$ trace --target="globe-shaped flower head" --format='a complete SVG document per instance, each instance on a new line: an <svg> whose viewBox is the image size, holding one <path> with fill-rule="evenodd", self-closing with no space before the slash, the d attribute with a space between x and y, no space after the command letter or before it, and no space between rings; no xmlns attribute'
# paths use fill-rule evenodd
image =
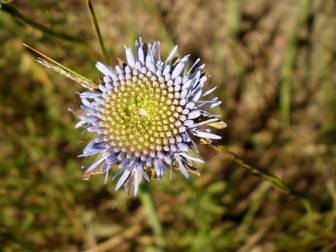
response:
<svg viewBox="0 0 336 252"><path fill-rule="evenodd" d="M75 127L83 127L89 132L95 133L95 138L85 147L81 157L97 155L96 161L86 167L86 174L100 168L107 178L111 167L116 164L120 167L112 179L119 177L116 187L116 191L124 184L127 191L132 186L132 191L136 196L142 177L149 181L150 177L147 172L153 171L157 178L161 179L168 167L172 172L172 166L177 167L185 177L189 177L188 168L192 167L192 162L203 162L201 160L192 156L189 152L191 148L198 150L196 138L220 139L221 137L212 133L207 129L199 129L208 124L219 121L219 115L212 114L206 110L222 103L217 98L205 99L215 88L203 92L204 85L208 78L203 71L205 65L199 65L199 59L187 69L189 54L180 59L175 58L177 45L173 49L165 61L160 58L160 42L144 44L141 38L135 42L135 53L131 48L125 47L126 63L118 65L112 68L99 62L95 65L104 76L103 81L96 90L85 91L79 95L82 101L81 110L73 111L81 120Z"/></svg>

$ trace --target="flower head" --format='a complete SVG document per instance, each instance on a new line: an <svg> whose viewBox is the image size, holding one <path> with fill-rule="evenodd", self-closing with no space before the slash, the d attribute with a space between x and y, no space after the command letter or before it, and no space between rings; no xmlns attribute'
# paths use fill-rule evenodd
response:
<svg viewBox="0 0 336 252"><path fill-rule="evenodd" d="M212 114L206 110L222 103L217 97L209 100L204 99L216 89L214 88L204 92L204 85L208 78L204 73L204 65L199 65L199 59L194 62L190 68L186 67L189 59L189 55L176 60L177 45L173 48L166 60L160 58L160 42L144 44L141 38L135 42L135 53L131 48L125 47L126 63L118 65L112 68L99 62L95 65L104 76L103 81L96 90L85 91L79 95L82 102L81 109L73 111L80 119L76 127L82 127L95 134L95 138L85 147L80 157L97 155L97 160L85 168L87 173L100 169L105 175L105 181L113 164L119 165L119 169L113 178L120 177L116 185L116 191L124 184L127 191L131 189L136 196L142 177L149 181L148 171L154 171L158 179L162 178L168 167L171 171L173 166L178 167L182 174L187 178L189 177L188 168L192 166L192 162L203 162L189 153L191 148L198 150L196 138L220 139L221 137L212 133L208 130L201 130L200 127L220 120L219 115Z"/></svg>

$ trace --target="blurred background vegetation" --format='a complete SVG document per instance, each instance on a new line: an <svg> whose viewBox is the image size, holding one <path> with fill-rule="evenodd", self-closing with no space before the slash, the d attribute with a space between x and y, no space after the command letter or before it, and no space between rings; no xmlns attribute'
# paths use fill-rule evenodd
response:
<svg viewBox="0 0 336 252"><path fill-rule="evenodd" d="M202 145L201 151L207 163L200 167L201 176L185 180L180 173L175 173L171 182L167 176L162 182L152 182L152 191L158 213L170 251L228 251L251 252L294 251L336 251L336 5L334 0L221 0L137 0L93 1L111 62L115 65L117 57L123 58L123 44L133 45L135 37L141 36L147 41L160 40L165 56L173 44L179 44L181 55L191 53L195 60L199 56L206 65L206 71L213 76L208 87L219 85L218 95L223 101L220 112L229 126L219 132L223 137L223 144L241 155L250 163L278 176L299 191L306 193L314 208L314 213L307 215L300 202L276 190L266 181L245 172L224 155ZM21 45L23 41L88 77L98 80L99 76L94 66L95 62L103 59L83 1L61 1L52 0L6 1L0 10L0 217L0 251L159 251L145 212L139 199L130 199L124 191L114 192L114 181L104 185L102 176L94 176L87 183L81 180L81 166L87 161L76 159L89 138L73 127L76 120L66 109L79 106L78 91L83 90L79 85L38 65Z"/></svg>

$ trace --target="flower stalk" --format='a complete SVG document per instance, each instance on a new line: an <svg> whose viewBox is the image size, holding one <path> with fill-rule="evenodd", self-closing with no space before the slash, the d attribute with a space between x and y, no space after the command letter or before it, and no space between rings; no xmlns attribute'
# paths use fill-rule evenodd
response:
<svg viewBox="0 0 336 252"><path fill-rule="evenodd" d="M107 64L111 63L109 61L109 59L102 35L100 31L100 30L96 15L95 14L93 6L90 0L85 0L85 4L89 13L93 27L96 33L97 38L99 42L100 46L104 59L105 63Z"/></svg>
<svg viewBox="0 0 336 252"><path fill-rule="evenodd" d="M233 152L224 146L219 145L215 145L209 144L210 147L217 151L223 152L237 164L243 168L247 171L255 175L259 176L268 181L279 190L284 193L292 196L301 201L302 204L306 210L307 214L308 214L312 213L312 209L311 204L307 196L291 187L277 177L273 175L263 171L260 169L256 167L246 163L239 155Z"/></svg>
<svg viewBox="0 0 336 252"><path fill-rule="evenodd" d="M143 207L146 212L148 218L149 224L153 232L156 239L157 243L162 251L168 251L167 247L167 243L164 236L162 226L156 211L154 202L153 197L151 191L150 184L145 182L141 186L141 190L139 194L139 197Z"/></svg>

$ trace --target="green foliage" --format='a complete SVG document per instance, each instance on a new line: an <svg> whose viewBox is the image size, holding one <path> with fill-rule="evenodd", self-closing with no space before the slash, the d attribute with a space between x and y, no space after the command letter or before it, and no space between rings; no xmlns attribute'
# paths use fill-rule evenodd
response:
<svg viewBox="0 0 336 252"><path fill-rule="evenodd" d="M94 66L95 62L103 58L83 2L82 7L75 1L34 0L30 1L1 1L0 18L0 164L0 251L115 251L160 251L154 236L164 236L169 251L334 251L336 236L336 170L335 127L336 123L335 62L335 4L332 0L318 1L310 7L289 1L200 1L180 0L174 5L169 1L94 1L95 13L105 45L111 64L116 64L116 57L123 57L122 46L126 41L133 41L135 36L141 36L147 41L160 39L165 56L173 41L179 44L181 53L192 53L193 57L200 57L207 64L206 71L213 76L212 83L221 84L216 94L224 101L220 112L228 125L212 125L224 137L223 144L246 158L249 163L261 168L267 174L275 174L297 191L304 192L312 203L315 212L307 214L300 202L275 190L264 180L247 173L221 153L202 145L201 152L208 162L200 168L201 176L193 176L187 181L176 171L171 181L167 175L161 182L154 181L151 186L157 216L161 222L162 230L156 220L149 219L140 199L129 198L125 191L114 192L115 181L104 184L102 176L92 176L90 181L81 181L82 167L87 162L76 158L90 137L73 128L75 120L66 109L79 106L76 92L83 90L81 86L37 64L23 47L22 42L29 44L67 66L98 82L98 73ZM291 121L285 128L282 120Z"/></svg>

